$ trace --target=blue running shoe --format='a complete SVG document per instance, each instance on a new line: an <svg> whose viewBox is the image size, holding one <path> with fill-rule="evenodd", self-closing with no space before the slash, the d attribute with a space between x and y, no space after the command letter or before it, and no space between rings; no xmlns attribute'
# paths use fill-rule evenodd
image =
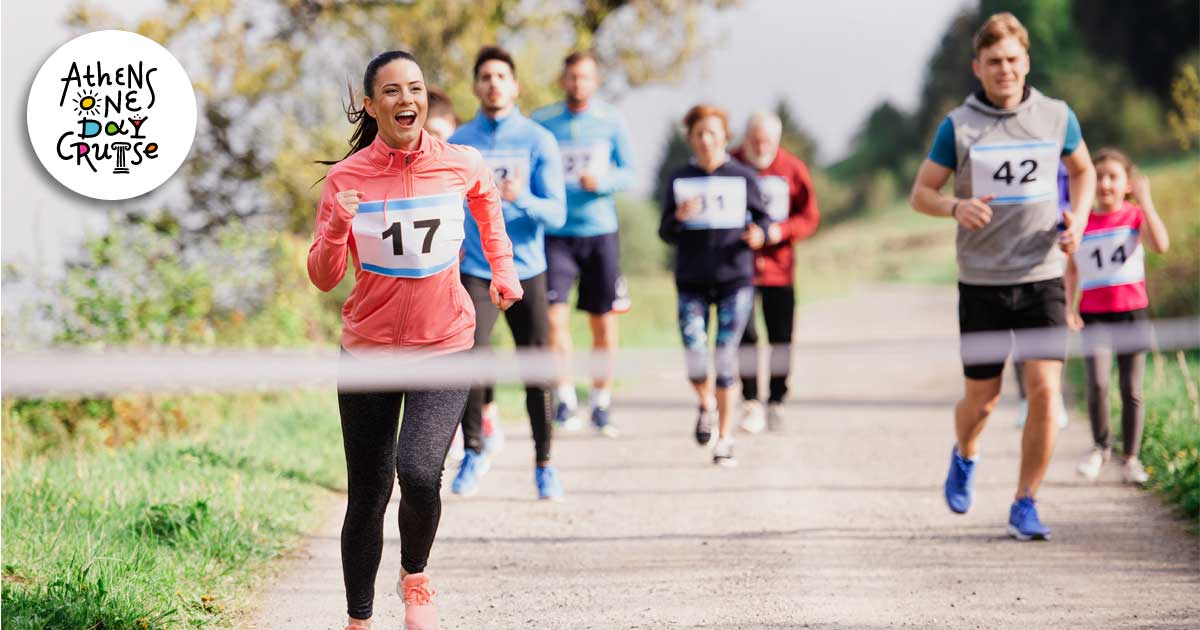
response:
<svg viewBox="0 0 1200 630"><path fill-rule="evenodd" d="M951 461L944 487L944 493L949 509L956 513L962 514L967 512L971 506L973 499L973 478L975 463L960 456L955 445L952 451Z"/></svg>
<svg viewBox="0 0 1200 630"><path fill-rule="evenodd" d="M482 477L490 467L490 462L487 456L471 449L466 449L458 472L451 487L453 493L464 496L474 495L478 489L478 479Z"/></svg>
<svg viewBox="0 0 1200 630"><path fill-rule="evenodd" d="M559 402L556 408L555 421L556 428L572 432L577 431L582 427L582 422L576 413L576 410L570 407L565 403Z"/></svg>
<svg viewBox="0 0 1200 630"><path fill-rule="evenodd" d="M598 432L605 437L614 438L618 437L619 433L615 426L609 421L609 411L607 408L593 407L591 419L593 425Z"/></svg>
<svg viewBox="0 0 1200 630"><path fill-rule="evenodd" d="M556 470L553 466L549 465L537 466L535 469L535 480L538 490L538 498L541 500L560 500L563 495L563 489L557 475Z"/></svg>
<svg viewBox="0 0 1200 630"><path fill-rule="evenodd" d="M1041 522L1037 512L1035 500L1031 497L1023 497L1011 505L1008 526L1008 534L1019 541L1042 540L1050 540L1050 529Z"/></svg>

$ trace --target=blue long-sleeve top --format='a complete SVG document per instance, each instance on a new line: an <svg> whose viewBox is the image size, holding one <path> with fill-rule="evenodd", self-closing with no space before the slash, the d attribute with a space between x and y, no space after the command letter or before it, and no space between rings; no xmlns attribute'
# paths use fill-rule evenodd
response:
<svg viewBox="0 0 1200 630"><path fill-rule="evenodd" d="M566 206L561 159L556 141L550 132L515 109L505 117L493 120L481 112L472 120L461 126L449 139L450 143L471 146L479 150L496 175L497 184L506 179L516 179L521 192L513 202L504 201L502 207L506 230L513 246L513 257L517 273L522 281L547 271L544 247L544 230L561 228L566 219ZM483 254L478 227L468 213L464 225L464 256L460 266L462 273L476 277L491 279L491 270Z"/></svg>
<svg viewBox="0 0 1200 630"><path fill-rule="evenodd" d="M632 146L624 120L616 109L607 104L593 101L583 111L572 111L564 101L535 110L531 117L555 135L564 161L567 209L567 221L561 228L549 229L547 233L556 236L583 237L614 233L619 229L614 194L626 189L632 184L635 177ZM583 171L597 177L597 190L588 192L579 185L579 175Z"/></svg>

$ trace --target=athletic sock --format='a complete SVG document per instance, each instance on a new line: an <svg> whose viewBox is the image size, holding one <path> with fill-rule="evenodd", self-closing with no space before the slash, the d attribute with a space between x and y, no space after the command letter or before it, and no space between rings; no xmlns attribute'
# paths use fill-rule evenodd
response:
<svg viewBox="0 0 1200 630"><path fill-rule="evenodd" d="M567 405L567 407L573 410L577 408L578 404L578 401L575 389L573 384L564 384L556 387L556 395L559 401L560 402Z"/></svg>
<svg viewBox="0 0 1200 630"><path fill-rule="evenodd" d="M609 389L605 388L603 389L593 389L590 394L589 399L591 408L607 409L611 403L611 393Z"/></svg>

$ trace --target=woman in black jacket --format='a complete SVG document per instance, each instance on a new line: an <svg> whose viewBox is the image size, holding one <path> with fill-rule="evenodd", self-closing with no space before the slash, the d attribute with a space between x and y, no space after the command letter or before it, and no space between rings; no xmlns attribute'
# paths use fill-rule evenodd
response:
<svg viewBox="0 0 1200 630"><path fill-rule="evenodd" d="M665 188L659 234L662 239L675 247L675 277L678 294L678 319L687 357L688 373L700 405L694 436L701 445L708 445L713 438L712 420L715 402L719 436L714 449L714 465L735 466L730 432L734 393L731 388L737 377L737 349L753 302L754 250L761 247L770 221L753 169L731 158L726 151L729 138L727 116L720 108L700 104L688 111L684 121L693 157L688 164L674 172ZM718 312L715 357L715 401L708 375L708 318L713 304Z"/></svg>

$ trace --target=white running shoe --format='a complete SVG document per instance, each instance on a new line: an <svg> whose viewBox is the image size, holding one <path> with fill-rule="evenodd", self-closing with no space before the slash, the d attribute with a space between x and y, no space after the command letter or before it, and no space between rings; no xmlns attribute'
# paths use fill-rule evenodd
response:
<svg viewBox="0 0 1200 630"><path fill-rule="evenodd" d="M725 437L727 438L719 438L714 449L713 460L714 465L725 467L733 467L737 465L737 461L733 453L733 438Z"/></svg>
<svg viewBox="0 0 1200 630"><path fill-rule="evenodd" d="M1057 414L1057 421L1059 429L1065 429L1069 423L1069 416L1065 401L1061 394L1058 399Z"/></svg>
<svg viewBox="0 0 1200 630"><path fill-rule="evenodd" d="M496 454L503 450L505 443L505 434L501 422L497 405L491 405L484 408L490 412L485 412L482 417L482 437L484 445L484 450L490 455Z"/></svg>
<svg viewBox="0 0 1200 630"><path fill-rule="evenodd" d="M1095 480L1100 474L1103 464L1107 462L1111 455L1111 450L1098 447L1094 447L1079 463L1077 467L1077 473L1085 478L1089 480Z"/></svg>
<svg viewBox="0 0 1200 630"><path fill-rule="evenodd" d="M1136 456L1126 460L1122 466L1122 478L1125 483L1130 484L1143 485L1149 481L1149 476Z"/></svg>
<svg viewBox="0 0 1200 630"><path fill-rule="evenodd" d="M783 409L782 403L768 403L767 408L767 429L771 432L780 432L784 430Z"/></svg>
<svg viewBox="0 0 1200 630"><path fill-rule="evenodd" d="M766 425L766 420L763 404L757 400L749 400L742 403L739 424L740 429L745 432L751 434L757 434L763 431Z"/></svg>

